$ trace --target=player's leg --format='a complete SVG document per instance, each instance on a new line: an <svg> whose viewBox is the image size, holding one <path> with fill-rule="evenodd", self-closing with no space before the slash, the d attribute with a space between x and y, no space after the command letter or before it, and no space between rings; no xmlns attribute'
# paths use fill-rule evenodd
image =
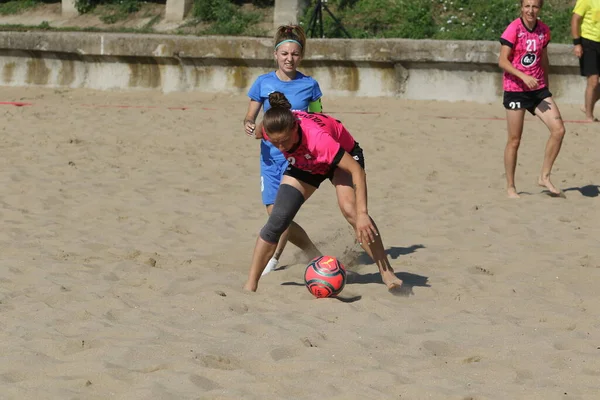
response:
<svg viewBox="0 0 600 400"><path fill-rule="evenodd" d="M343 215L356 232L356 199L354 189L352 185L352 176L339 168L334 171L332 182L335 186L338 204ZM372 221L377 231L377 235L373 243L361 243L361 246L376 264L382 277L383 282L391 290L398 288L402 285L402 280L397 278L386 254L380 233L374 221Z"/></svg>
<svg viewBox="0 0 600 400"><path fill-rule="evenodd" d="M288 176L284 176L280 186L274 203L272 212L266 224L262 229L256 243L254 251L248 279L244 286L245 290L256 291L260 277L267 264L274 253L280 238L284 231L288 228L296 214L305 200L309 198L317 188L301 182L295 178Z"/></svg>
<svg viewBox="0 0 600 400"><path fill-rule="evenodd" d="M579 61L581 75L586 77L586 88L584 94L584 105L582 109L586 116L586 120L591 121L598 121L594 116L594 107L599 98L600 94L599 76L600 74L600 54L596 50L593 42L589 41L586 39L583 44L584 44L583 54Z"/></svg>
<svg viewBox="0 0 600 400"><path fill-rule="evenodd" d="M292 221L289 227L281 236L277 245L274 255L268 263L262 274L265 275L275 269L284 250L288 240L305 252L309 258L313 258L320 254L319 251L309 237L305 230L298 224ZM268 215L271 215L277 192L288 162L284 160L283 163L274 163L267 168L261 168L262 172L261 177L261 188L263 199Z"/></svg>
<svg viewBox="0 0 600 400"><path fill-rule="evenodd" d="M305 253L307 258L312 259L321 254L317 247L312 241L305 230L296 222L292 221L289 227L282 235L277 245L276 249L272 258L263 272L263 275L265 275L277 267L280 258L285 248L288 241L289 241L300 249ZM272 214L273 204L267 206L267 210L268 216Z"/></svg>
<svg viewBox="0 0 600 400"><path fill-rule="evenodd" d="M600 90L599 79L599 75L592 75L587 77L587 80L585 94L585 104L584 109L587 121L598 121L594 116L594 109L595 105L598 100L598 95Z"/></svg>
<svg viewBox="0 0 600 400"><path fill-rule="evenodd" d="M542 120L549 130L550 136L547 142L545 149L544 159L540 176L537 181L539 185L547 188L551 193L560 194L560 190L553 185L550 179L551 170L560 150L565 133L565 127L558 107L552 97L547 97L535 108L535 114Z"/></svg>
<svg viewBox="0 0 600 400"><path fill-rule="evenodd" d="M507 121L507 126L508 134L507 141L504 153L504 158L505 172L507 184L507 193L509 198L518 198L520 197L516 189L515 182L515 175L518 151L522 135L524 123L525 109L506 109Z"/></svg>

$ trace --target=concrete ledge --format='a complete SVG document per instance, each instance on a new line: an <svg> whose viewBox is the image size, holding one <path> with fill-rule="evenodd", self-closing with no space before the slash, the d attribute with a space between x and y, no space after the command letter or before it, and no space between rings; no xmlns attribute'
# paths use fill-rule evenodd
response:
<svg viewBox="0 0 600 400"><path fill-rule="evenodd" d="M273 59L272 38L212 36L186 36L151 34L147 35L112 33L64 32L0 32L0 49L37 50L48 52L59 52L92 55L165 57L210 58L243 58L253 60ZM475 64L497 64L499 44L495 42L475 41L450 41L395 39L310 39L305 60L336 61L401 62L435 62L446 63L463 62ZM572 56L569 45L549 44L549 55L553 66L578 66L577 60Z"/></svg>
<svg viewBox="0 0 600 400"><path fill-rule="evenodd" d="M258 75L274 69L272 38L178 36L72 32L0 32L0 85L33 85L83 87L102 89L147 89L167 91L212 91L245 92ZM310 39L302 70L318 79L325 94L355 96L395 96L412 99L466 100L488 102L497 101L502 94L500 69L496 65L500 45L495 42L414 40L398 39L364 40L341 39ZM584 81L578 74L578 61L571 54L570 46L550 44L549 51L551 66L551 91L564 102L579 103L583 95Z"/></svg>

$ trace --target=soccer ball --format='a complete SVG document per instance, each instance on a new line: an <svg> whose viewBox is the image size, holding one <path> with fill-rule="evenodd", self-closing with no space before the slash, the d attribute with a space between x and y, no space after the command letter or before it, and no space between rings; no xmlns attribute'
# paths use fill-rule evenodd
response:
<svg viewBox="0 0 600 400"><path fill-rule="evenodd" d="M317 298L322 298L333 297L339 294L344 288L346 281L346 270L342 263L334 257L328 256L319 256L312 260L308 265L305 271L304 278L307 289Z"/></svg>

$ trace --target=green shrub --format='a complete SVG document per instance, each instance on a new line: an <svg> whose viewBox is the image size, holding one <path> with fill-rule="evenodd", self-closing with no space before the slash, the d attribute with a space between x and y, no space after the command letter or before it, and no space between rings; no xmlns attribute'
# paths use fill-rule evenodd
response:
<svg viewBox="0 0 600 400"><path fill-rule="evenodd" d="M0 3L0 15L6 15L17 14L23 12L27 10L35 7L41 3L41 0L10 0L8 1L4 1Z"/></svg>
<svg viewBox="0 0 600 400"><path fill-rule="evenodd" d="M98 5L102 4L106 5L106 11L99 16L100 20L105 23L110 24L114 23L120 20L126 19L129 14L139 11L141 0L75 0L75 7L80 14L92 12Z"/></svg>
<svg viewBox="0 0 600 400"><path fill-rule="evenodd" d="M127 14L139 11L140 7L141 0L75 0L75 7L80 14L88 13L95 9L97 5L104 4L111 6L110 9L118 13L123 14Z"/></svg>
<svg viewBox="0 0 600 400"><path fill-rule="evenodd" d="M261 15L254 12L243 12L240 7L228 0L195 0L192 12L192 16L205 23L209 23L208 27L198 32L202 34L227 35L238 35L247 34L252 31L253 26L261 21Z"/></svg>
<svg viewBox="0 0 600 400"><path fill-rule="evenodd" d="M97 2L93 0L76 0L75 3L75 7L78 12L78 13L83 14L87 13L93 10L97 4Z"/></svg>
<svg viewBox="0 0 600 400"><path fill-rule="evenodd" d="M417 39L484 40L497 41L504 30L510 22L519 16L520 9L519 0L329 0L326 5L341 22L345 29L355 38L369 38L388 37ZM553 42L565 43L570 41L570 21L572 10L571 0L547 0L541 12L541 20L548 24L552 31ZM344 33L326 11L323 11L323 25L324 36L329 38L344 37ZM314 0L306 10L302 20L305 29L310 29L309 23L315 7ZM316 32L308 36L316 36Z"/></svg>

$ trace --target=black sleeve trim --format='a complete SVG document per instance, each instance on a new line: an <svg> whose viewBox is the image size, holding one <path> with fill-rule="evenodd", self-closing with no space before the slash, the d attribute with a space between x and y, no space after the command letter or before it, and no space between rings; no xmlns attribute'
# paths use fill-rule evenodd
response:
<svg viewBox="0 0 600 400"><path fill-rule="evenodd" d="M503 45L505 45L511 48L512 49L514 45L512 44L514 43L512 43L507 40L503 38L500 38L500 43Z"/></svg>
<svg viewBox="0 0 600 400"><path fill-rule="evenodd" d="M346 152L345 151L341 146L340 147L332 162L332 166L337 166Z"/></svg>

